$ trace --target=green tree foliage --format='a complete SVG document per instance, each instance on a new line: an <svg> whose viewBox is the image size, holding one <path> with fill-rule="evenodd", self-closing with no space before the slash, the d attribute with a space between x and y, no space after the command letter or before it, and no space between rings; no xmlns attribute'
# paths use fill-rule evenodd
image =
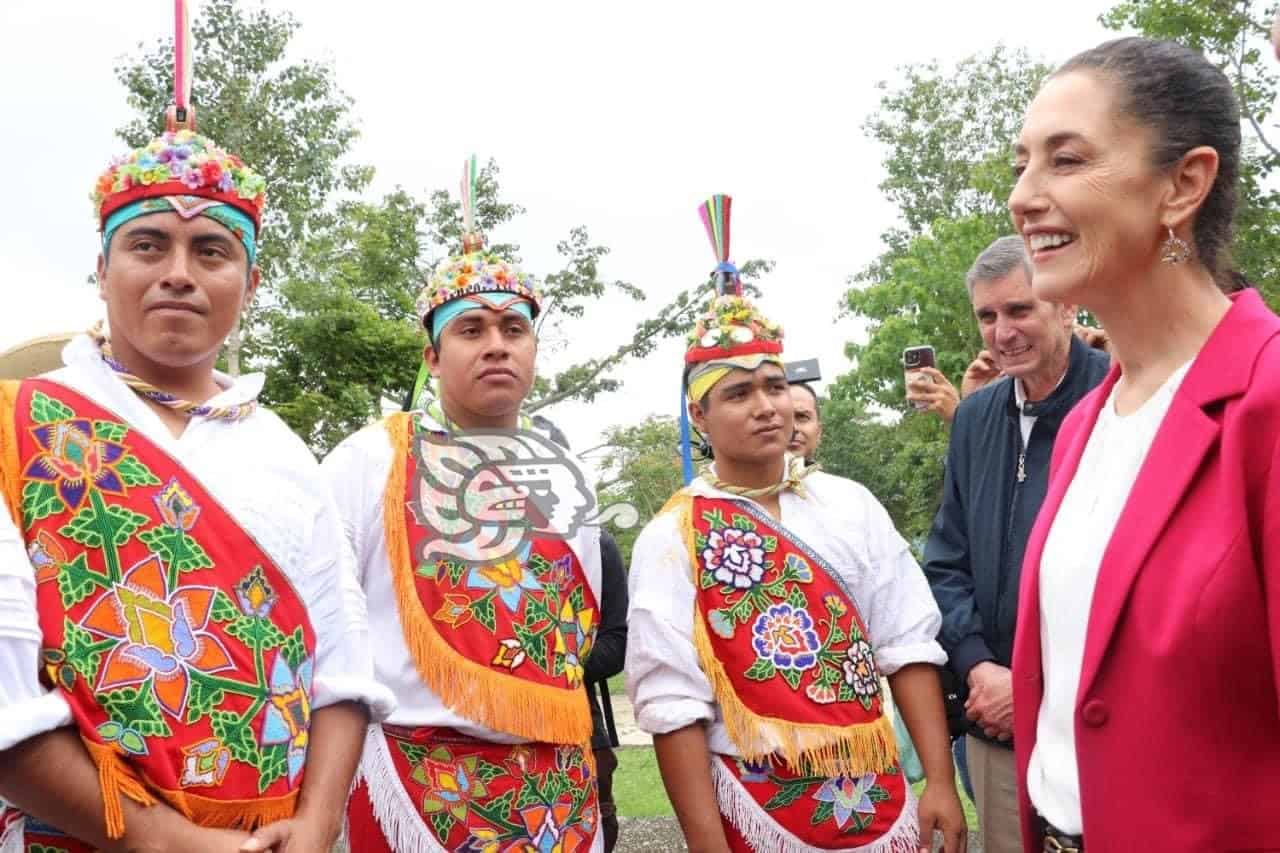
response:
<svg viewBox="0 0 1280 853"><path fill-rule="evenodd" d="M1280 190L1274 176L1280 164L1280 143L1274 123L1269 125L1280 79L1267 39L1278 4L1253 0L1126 0L1102 15L1100 21L1111 29L1138 32L1149 37L1177 41L1203 53L1231 79L1240 102L1245 126L1246 150L1242 171L1240 203L1233 254L1236 265L1258 287L1273 309L1280 309Z"/></svg>
<svg viewBox="0 0 1280 853"><path fill-rule="evenodd" d="M308 238L300 249L297 267L300 274L287 276L279 288L278 299L260 311L259 324L264 333L257 337L250 358L265 367L267 381L262 398L313 448L323 452L382 413L384 399L403 400L413 382L424 341L416 323L413 302L421 281L419 233L426 218L426 209L403 190L397 190L376 203L350 202L339 205L333 226Z"/></svg>
<svg viewBox="0 0 1280 853"><path fill-rule="evenodd" d="M854 368L835 382L823 407L824 439L818 456L829 471L861 481L883 502L904 536L919 547L939 503L948 432L935 416L912 413L906 401L900 352L909 345L931 344L936 350L939 369L956 382L981 346L963 278L975 258L993 239L1012 231L1005 201L1012 186L1011 151L1025 108L1049 69L1023 52L997 48L947 69L933 63L904 69L899 86L884 85L880 108L864 125L869 135L883 145L886 176L880 187L898 206L901 221L881 235L887 250L851 279L845 308L867 323L867 342L846 347Z"/></svg>
<svg viewBox="0 0 1280 853"><path fill-rule="evenodd" d="M679 447L679 432L675 418L667 416L652 416L639 423L614 427L607 431L604 445L594 450L604 450L601 460L602 480L598 488L601 505L619 502L629 502L639 513L639 523L631 529L611 529L628 567L633 545L640 531L683 484Z"/></svg>
<svg viewBox="0 0 1280 853"><path fill-rule="evenodd" d="M957 379L980 345L963 278L978 253L995 238L1012 231L1005 201L1012 187L1012 147L1026 107L1049 69L1023 52L997 48L989 53L964 60L953 69L942 69L935 63L904 69L902 86L892 89L885 85L879 110L864 124L868 134L884 146L886 177L880 188L899 208L901 223L881 235L888 250L852 278L846 309L869 322L867 343L850 345L846 351L855 364L849 392L861 400L906 412L900 354L905 346L930 343L938 353L939 369Z"/></svg>
<svg viewBox="0 0 1280 853"><path fill-rule="evenodd" d="M902 535L906 537L919 557L941 495L941 473L947 445L947 428L936 416L912 412L893 422L871 414L849 386L846 375L831 386L829 398L820 402L823 436L816 456L825 471L861 482L886 507Z"/></svg>

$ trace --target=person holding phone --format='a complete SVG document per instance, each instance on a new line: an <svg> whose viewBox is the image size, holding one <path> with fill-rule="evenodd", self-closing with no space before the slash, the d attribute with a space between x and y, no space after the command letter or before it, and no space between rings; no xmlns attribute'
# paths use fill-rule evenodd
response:
<svg viewBox="0 0 1280 853"><path fill-rule="evenodd" d="M1026 851L1047 849L1048 839L1093 850L1227 851L1277 849L1273 804L1280 796L1280 379L1280 321L1254 289L1238 289L1229 260L1241 165L1240 113L1232 81L1198 52L1172 42L1126 37L1081 53L1050 75L1028 109L1015 152L1016 184L1008 203L1033 265L1036 298L1080 303L1102 322L1111 338L1115 364L1103 383L1066 417L1055 449L1047 499L1026 549L1014 659L1014 712Z"/></svg>
<svg viewBox="0 0 1280 853"><path fill-rule="evenodd" d="M1019 573L1023 549L1045 493L1051 451L1060 424L1070 408L1103 379L1109 358L1073 335L1075 306L1036 298L1031 289L1029 264L1020 236L1001 237L979 255L965 279L987 354L976 360L969 372L994 371L1001 376L968 395L956 408L947 457L942 502L925 547L923 566L944 619L939 640L948 654L950 668L968 690L966 709L972 724L966 743L966 758L987 853L1011 853L1021 849L1013 749L1011 664Z"/></svg>

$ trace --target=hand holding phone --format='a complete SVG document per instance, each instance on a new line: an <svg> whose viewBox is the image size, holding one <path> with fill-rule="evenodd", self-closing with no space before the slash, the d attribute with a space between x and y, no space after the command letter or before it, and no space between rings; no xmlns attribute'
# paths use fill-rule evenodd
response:
<svg viewBox="0 0 1280 853"><path fill-rule="evenodd" d="M920 368L936 368L936 357L934 348L930 345L917 345L904 349L902 357L907 382L922 380L933 381L932 377L920 371ZM927 403L917 401L912 403L913 407L918 410L924 410L929 407Z"/></svg>

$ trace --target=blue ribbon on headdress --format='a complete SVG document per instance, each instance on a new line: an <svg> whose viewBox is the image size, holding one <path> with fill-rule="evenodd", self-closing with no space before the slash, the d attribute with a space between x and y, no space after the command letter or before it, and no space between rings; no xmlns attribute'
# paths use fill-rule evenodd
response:
<svg viewBox="0 0 1280 853"><path fill-rule="evenodd" d="M694 467L692 458L691 437L691 431L689 419L686 393L682 380L680 398L680 443L682 462L683 481L686 486L690 484L694 478Z"/></svg>

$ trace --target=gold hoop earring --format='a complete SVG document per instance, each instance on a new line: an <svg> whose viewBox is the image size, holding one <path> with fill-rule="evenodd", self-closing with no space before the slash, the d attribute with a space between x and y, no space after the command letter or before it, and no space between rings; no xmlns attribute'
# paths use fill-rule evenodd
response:
<svg viewBox="0 0 1280 853"><path fill-rule="evenodd" d="M1192 254L1191 246L1187 242L1176 236L1171 226L1167 226L1168 236L1161 246L1161 262L1171 265L1175 265L1183 263L1190 259Z"/></svg>

